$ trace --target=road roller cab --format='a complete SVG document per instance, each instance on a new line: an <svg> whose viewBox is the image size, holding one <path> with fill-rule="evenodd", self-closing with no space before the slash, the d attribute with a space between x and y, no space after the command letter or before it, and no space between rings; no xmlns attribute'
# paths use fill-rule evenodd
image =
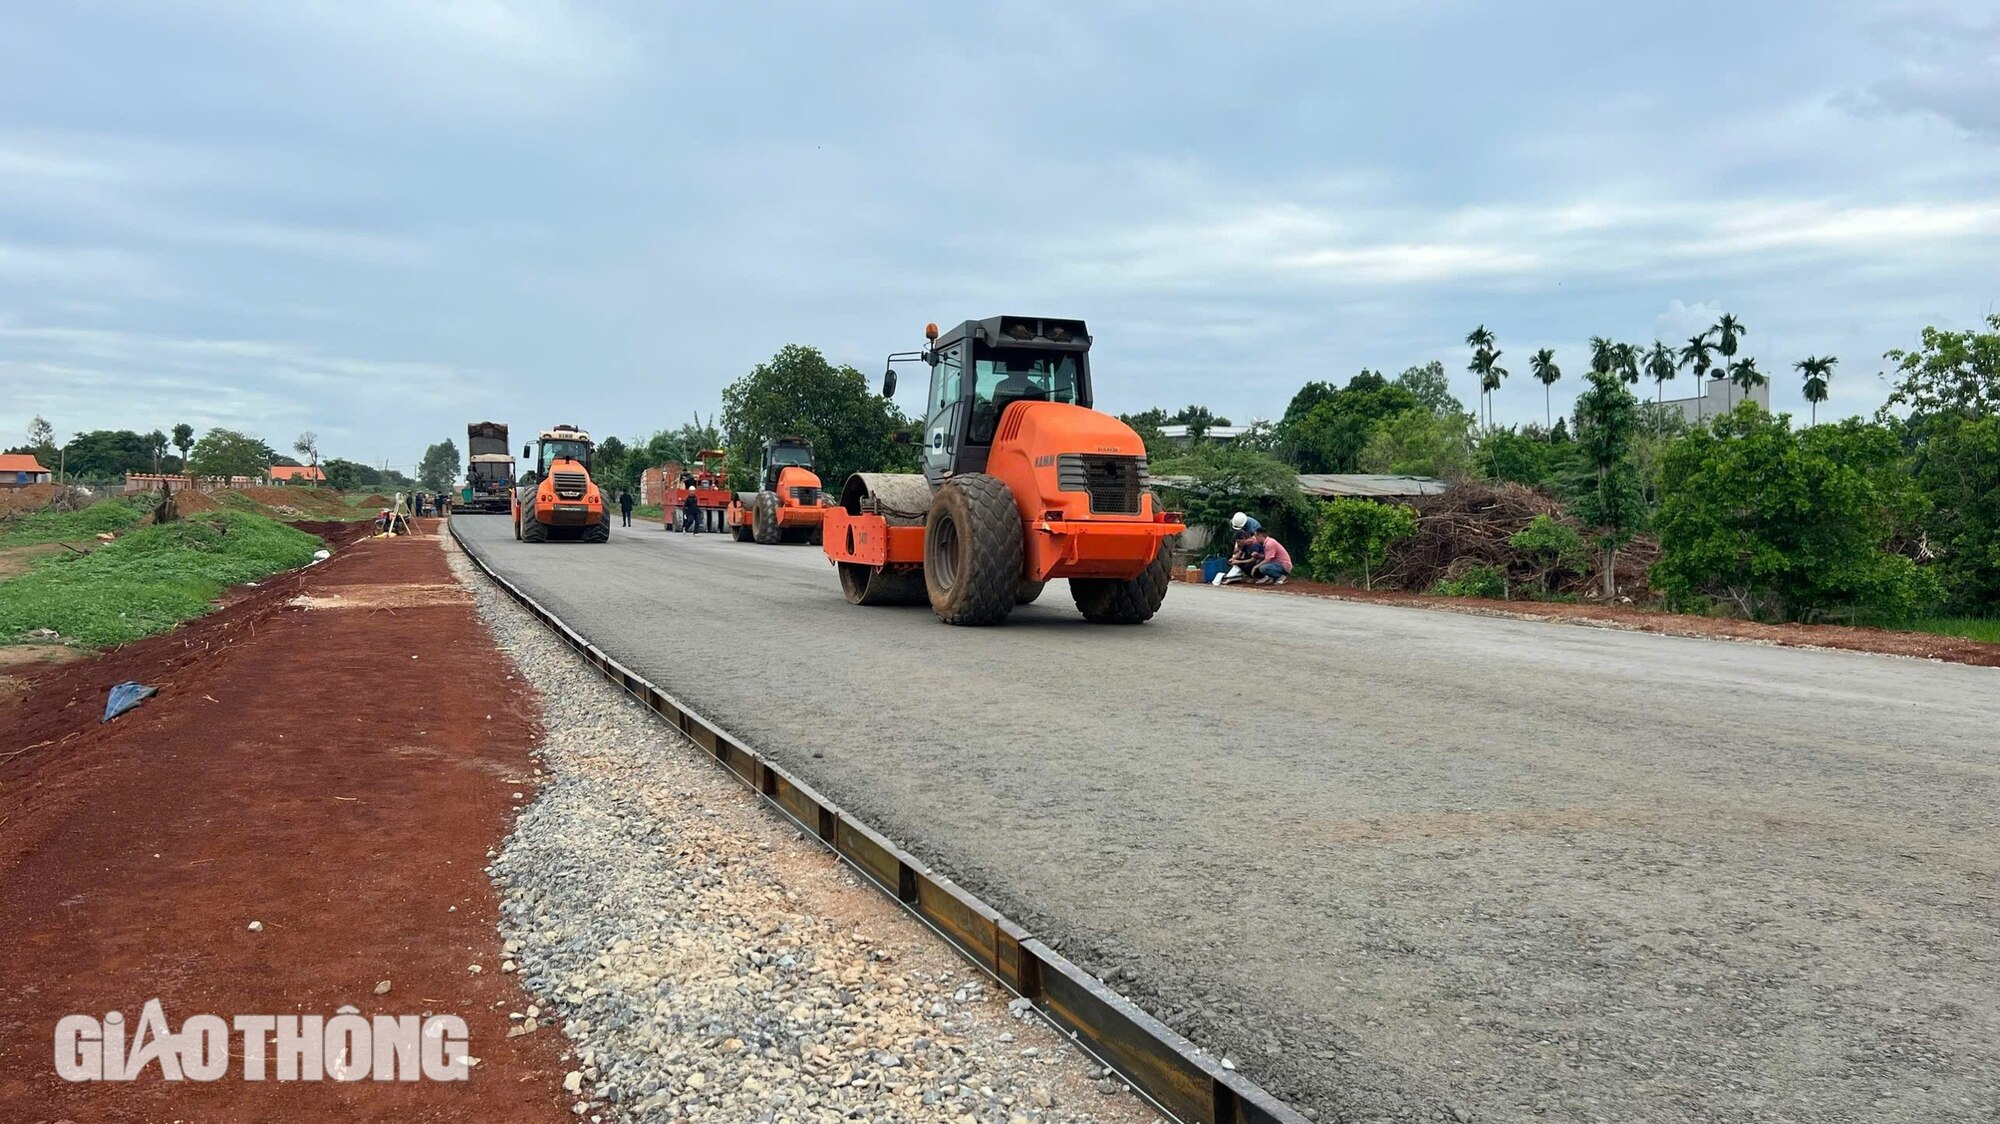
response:
<svg viewBox="0 0 2000 1124"><path fill-rule="evenodd" d="M943 333L930 324L924 350L890 355L883 394L894 396L898 361L922 361L930 376L921 435L922 475L859 474L846 481L825 526L825 550L839 569L844 594L856 604L928 603L947 624L993 624L1038 596L1045 581L1067 578L1077 606L1090 621L1136 624L1152 617L1166 593L1172 537L1185 529L1176 514L1163 511L1150 491L1144 443L1128 425L1091 408L1090 338L1082 321L1005 316L965 322Z"/></svg>
<svg viewBox="0 0 2000 1124"><path fill-rule="evenodd" d="M572 425L562 424L542 432L536 444L523 447L523 461L527 467L513 497L512 510L515 537L524 541L539 542L564 538L600 543L609 541L610 529L601 492L589 473L594 446L588 433Z"/></svg>
<svg viewBox="0 0 2000 1124"><path fill-rule="evenodd" d="M814 470L813 445L802 437L785 436L767 439L762 447L757 491L736 492L726 512L726 522L734 539L768 544L818 541L823 519L824 505L821 479Z"/></svg>

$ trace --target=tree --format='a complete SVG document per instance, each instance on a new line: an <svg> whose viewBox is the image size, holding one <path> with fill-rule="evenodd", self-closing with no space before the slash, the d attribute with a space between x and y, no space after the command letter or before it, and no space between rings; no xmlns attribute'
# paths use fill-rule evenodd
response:
<svg viewBox="0 0 2000 1124"><path fill-rule="evenodd" d="M1357 471L1364 450L1382 423L1400 413L1425 409L1410 392L1387 382L1378 373L1363 370L1339 390L1321 390L1330 384L1312 383L1300 391L1275 431L1279 450L1303 473L1343 473Z"/></svg>
<svg viewBox="0 0 2000 1124"><path fill-rule="evenodd" d="M1911 451L1915 478L1931 502L1922 524L1924 545L1934 553L1954 610L1985 617L2000 612L2000 313L1987 317L1988 331L1950 332L1927 326L1917 350L1892 350L1885 356L1896 363L1897 376L1888 403L1910 409L1908 420L1900 423Z"/></svg>
<svg viewBox="0 0 2000 1124"><path fill-rule="evenodd" d="M2000 411L2000 312L1986 317L1990 332L1971 331L1950 332L1927 326L1923 331L1919 350L1892 349L1884 357L1896 362L1899 377L1888 402L1912 408L1914 418L1949 413L1965 417L1990 416Z"/></svg>
<svg viewBox="0 0 2000 1124"><path fill-rule="evenodd" d="M1813 356L1795 362L1794 367L1803 377L1802 393L1811 406L1811 424L1816 425L1817 406L1828 399L1828 384L1833 368L1838 362L1838 358Z"/></svg>
<svg viewBox="0 0 2000 1124"><path fill-rule="evenodd" d="M1737 353L1740 338L1747 334L1747 330L1738 319L1731 314L1725 313L1710 330L1718 336L1717 348L1723 358L1721 369L1724 377L1733 376L1734 357ZM1733 410L1733 399L1726 399L1726 404Z"/></svg>
<svg viewBox="0 0 2000 1124"><path fill-rule="evenodd" d="M1747 396L1752 389L1767 382L1767 378L1758 369L1754 358L1748 357L1732 365L1730 371L1730 380L1733 385L1743 390Z"/></svg>
<svg viewBox="0 0 2000 1124"><path fill-rule="evenodd" d="M834 366L814 347L787 345L723 391L722 430L727 436L731 477L738 482L754 481L764 439L788 435L801 436L813 442L819 475L830 494L837 495L849 474L865 471L913 471L917 465L914 447L894 444L891 434L910 423L894 404L874 394L861 372L850 366Z"/></svg>
<svg viewBox="0 0 2000 1124"><path fill-rule="evenodd" d="M173 426L172 433L172 444L181 452L182 467L184 472L189 471L191 454L191 449L194 443L194 428L186 423L178 423Z"/></svg>
<svg viewBox="0 0 2000 1124"><path fill-rule="evenodd" d="M1145 445L1149 458L1157 459L1170 455L1170 448L1160 428L1167 423L1167 414L1163 409L1155 407L1135 413L1119 415L1119 420L1132 429Z"/></svg>
<svg viewBox="0 0 2000 1124"><path fill-rule="evenodd" d="M1473 476L1473 445L1470 432L1472 416L1461 411L1439 416L1419 409L1398 412L1378 423L1359 457L1359 468L1368 472L1437 477L1455 482Z"/></svg>
<svg viewBox="0 0 2000 1124"><path fill-rule="evenodd" d="M593 452L592 476L607 493L615 495L619 490L632 488L635 482L634 462L639 451L628 446L613 434L598 442Z"/></svg>
<svg viewBox="0 0 2000 1124"><path fill-rule="evenodd" d="M1528 427L1519 432L1510 427L1490 429L1481 434L1474 456L1479 469L1487 478L1518 483L1533 487L1549 486L1572 475L1577 452L1575 443L1562 428L1562 420L1558 419L1557 428L1544 432Z"/></svg>
<svg viewBox="0 0 2000 1124"><path fill-rule="evenodd" d="M1641 377L1641 352L1636 345L1629 343L1620 343L1615 346L1614 359L1617 374L1622 382L1629 385L1637 383Z"/></svg>
<svg viewBox="0 0 2000 1124"><path fill-rule="evenodd" d="M1591 357L1591 372L1610 373L1615 371L1617 364L1617 344L1606 336L1592 336L1589 342Z"/></svg>
<svg viewBox="0 0 2000 1124"><path fill-rule="evenodd" d="M314 474L308 476L308 483L315 488L318 482L319 456L318 439L315 431L308 430L300 434L294 443L293 449L307 459L306 463L315 470Z"/></svg>
<svg viewBox="0 0 2000 1124"><path fill-rule="evenodd" d="M1656 520L1662 555L1651 571L1654 583L1683 605L1703 595L1724 598L1749 617L1806 620L1837 610L1861 610L1901 619L1930 608L1943 594L1934 574L1889 548L1921 514L1922 499L1905 470L1899 442L1888 428L1855 419L1794 432L1789 420L1746 404L1681 438L1669 452L1663 476L1664 498Z"/></svg>
<svg viewBox="0 0 2000 1124"><path fill-rule="evenodd" d="M227 429L211 429L193 444L188 461L190 470L195 476L225 479L233 477L261 477L269 467L271 454L268 445L260 439Z"/></svg>
<svg viewBox="0 0 2000 1124"><path fill-rule="evenodd" d="M1418 520L1415 510L1405 505L1342 497L1326 502L1320 514L1319 527L1312 540L1310 558L1314 575L1329 580L1359 571L1364 578L1364 589L1372 589L1372 570L1382 564L1390 547L1415 532Z"/></svg>
<svg viewBox="0 0 2000 1124"><path fill-rule="evenodd" d="M1299 489L1297 475L1292 466L1268 454L1226 443L1204 443L1150 466L1163 491L1167 492L1190 528L1206 528L1210 543L1228 543L1231 539L1230 517L1237 511L1252 512L1278 539L1298 541L1311 528L1313 510Z"/></svg>
<svg viewBox="0 0 2000 1124"><path fill-rule="evenodd" d="M158 474L161 470L161 464L168 446L168 440L166 434L158 430L154 430L145 435L144 441L152 461L152 474Z"/></svg>
<svg viewBox="0 0 2000 1124"><path fill-rule="evenodd" d="M324 462L322 469L328 487L341 490L376 486L382 482L381 472L371 466L338 458L331 458Z"/></svg>
<svg viewBox="0 0 2000 1124"><path fill-rule="evenodd" d="M1572 487L1571 510L1590 530L1601 553L1603 597L1609 602L1617 597L1616 551L1638 531L1643 518L1643 500L1629 456L1634 431L1638 423L1638 400L1611 374L1595 370L1588 375L1589 387L1576 403L1577 441L1585 476Z"/></svg>
<svg viewBox="0 0 2000 1124"><path fill-rule="evenodd" d="M1466 335L1465 342L1472 350L1472 356L1467 369L1477 377L1482 400L1482 423L1491 425L1491 390L1499 384L1492 379L1492 371L1499 354L1493 348L1495 335L1482 324Z"/></svg>
<svg viewBox="0 0 2000 1124"><path fill-rule="evenodd" d="M1465 415L1463 404L1450 392L1449 381L1443 362L1434 360L1424 365L1408 367L1392 381L1391 385L1408 392L1427 410L1439 417Z"/></svg>
<svg viewBox="0 0 2000 1124"><path fill-rule="evenodd" d="M1664 402L1664 383L1673 379L1677 372L1677 364L1673 350L1657 338L1649 351L1646 352L1644 362L1646 372L1656 383L1656 402Z"/></svg>
<svg viewBox="0 0 2000 1124"><path fill-rule="evenodd" d="M69 478L96 483L120 482L127 474L145 472L154 459L154 451L147 437L128 430L97 430L77 435L63 447L61 461Z"/></svg>
<svg viewBox="0 0 2000 1124"><path fill-rule="evenodd" d="M1698 419L1706 396L1706 377L1712 365L1712 354L1716 345L1709 339L1711 329L1691 337L1679 353L1678 360L1681 367L1692 371L1696 379Z"/></svg>
<svg viewBox="0 0 2000 1124"><path fill-rule="evenodd" d="M429 446L425 451L417 467L417 484L429 493L446 492L451 490L461 471L460 454L454 441L449 439Z"/></svg>
<svg viewBox="0 0 2000 1124"><path fill-rule="evenodd" d="M1532 374L1545 387L1545 417L1548 424L1553 427L1551 393L1553 384L1561 378L1561 371L1555 360L1552 348L1545 347L1538 350L1531 356L1530 369Z"/></svg>
<svg viewBox="0 0 2000 1124"><path fill-rule="evenodd" d="M52 426L42 415L34 415L26 432L29 450L45 468L54 468L59 460Z"/></svg>

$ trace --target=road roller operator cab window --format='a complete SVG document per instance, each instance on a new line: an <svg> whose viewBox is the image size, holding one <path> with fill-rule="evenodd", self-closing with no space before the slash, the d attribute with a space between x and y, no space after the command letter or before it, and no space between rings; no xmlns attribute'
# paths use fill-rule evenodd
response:
<svg viewBox="0 0 2000 1124"><path fill-rule="evenodd" d="M1016 401L1049 401L1080 405L1078 367L1075 354L993 348L981 343L976 350L972 420L965 439L975 445L991 444L1001 415L1007 405Z"/></svg>
<svg viewBox="0 0 2000 1124"><path fill-rule="evenodd" d="M540 445L537 467L539 474L546 475L550 464L556 459L565 458L581 461L588 468L590 460L590 444L584 441L564 440L543 440Z"/></svg>

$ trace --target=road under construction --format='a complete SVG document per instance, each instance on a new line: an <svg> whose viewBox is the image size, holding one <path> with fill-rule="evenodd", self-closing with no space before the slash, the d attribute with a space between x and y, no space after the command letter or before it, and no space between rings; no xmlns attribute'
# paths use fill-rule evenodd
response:
<svg viewBox="0 0 2000 1124"><path fill-rule="evenodd" d="M1337 1118L1809 1119L1849 1114L1946 1119L2000 1101L1999 964L1987 953L2000 935L2000 766L1992 669L1474 616L1239 589L1176 586L1145 628L1105 629L1082 620L1059 589L994 630L942 627L928 607L862 608L846 603L825 553L809 545L750 551L723 538L621 528L606 546L517 544L504 518L465 515L452 528L478 559L609 654L817 789L1292 1105Z"/></svg>

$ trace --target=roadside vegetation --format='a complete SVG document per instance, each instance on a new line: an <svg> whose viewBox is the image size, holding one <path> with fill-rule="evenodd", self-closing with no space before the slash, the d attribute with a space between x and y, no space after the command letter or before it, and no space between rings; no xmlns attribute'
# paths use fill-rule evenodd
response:
<svg viewBox="0 0 2000 1124"><path fill-rule="evenodd" d="M121 499L99 501L77 511L30 511L0 522L0 548L14 547L61 542L79 542L92 539L99 534L120 532L137 523L144 514L139 506Z"/></svg>
<svg viewBox="0 0 2000 1124"><path fill-rule="evenodd" d="M208 611L227 588L306 564L324 544L317 538L261 515L222 509L130 532L84 556L56 555L42 561L22 575L0 583L0 643L20 642L39 630L51 630L63 641L88 648L122 644L165 630Z"/></svg>

